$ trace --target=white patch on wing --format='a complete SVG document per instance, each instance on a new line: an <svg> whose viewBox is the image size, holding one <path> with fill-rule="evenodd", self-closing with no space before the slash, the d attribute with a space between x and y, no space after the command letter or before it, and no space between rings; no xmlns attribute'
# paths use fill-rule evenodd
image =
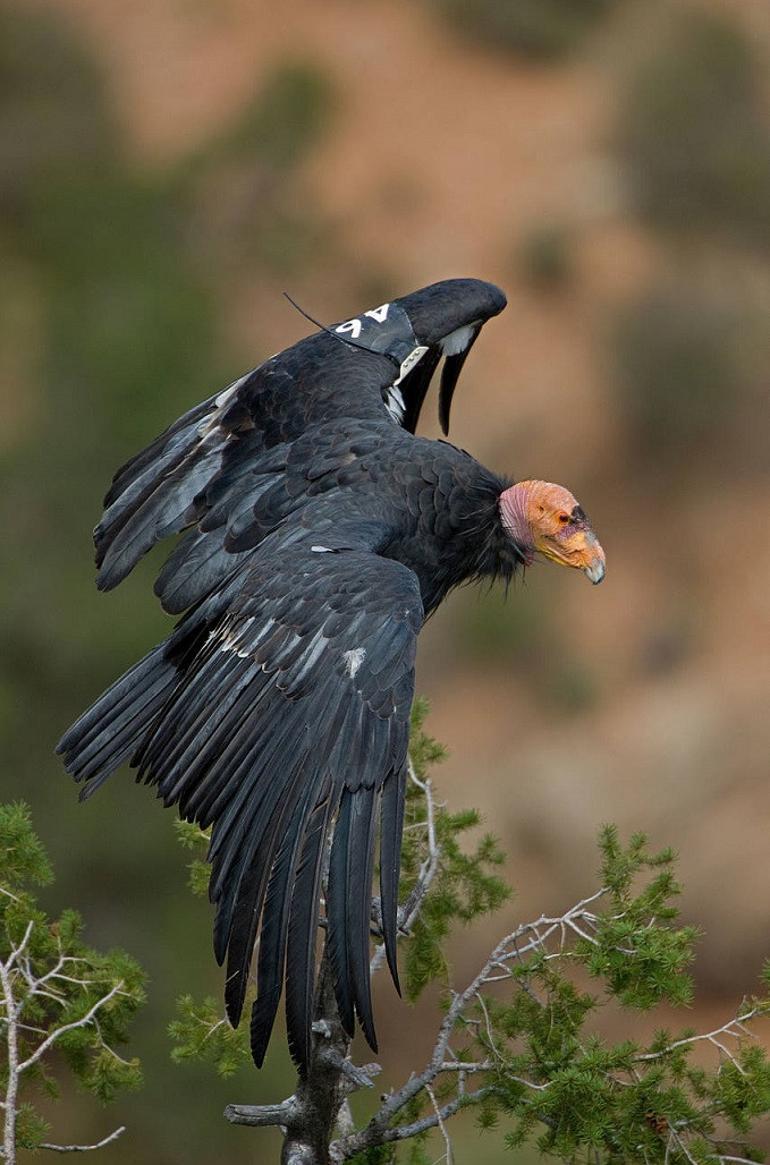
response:
<svg viewBox="0 0 770 1165"><path fill-rule="evenodd" d="M215 400L215 404L217 408L222 408L232 397L245 379L245 375L231 384L221 392L218 395Z"/></svg>
<svg viewBox="0 0 770 1165"><path fill-rule="evenodd" d="M318 553L329 553L333 552L330 548L320 545L311 545L311 552Z"/></svg>
<svg viewBox="0 0 770 1165"><path fill-rule="evenodd" d="M385 403L387 409L390 415L395 422L400 425L403 421L405 413L405 403L400 389L395 384L388 387L386 394Z"/></svg>
<svg viewBox="0 0 770 1165"><path fill-rule="evenodd" d="M222 409L229 403L238 390L251 374L251 372L247 372L220 392L215 399L214 407L201 424L198 430L199 435L203 438L207 436L218 426Z"/></svg>
<svg viewBox="0 0 770 1165"><path fill-rule="evenodd" d="M225 630L224 634L219 631L209 633L208 639L221 637L222 641L220 651L235 654L241 658L247 658L252 656L257 646L274 624L274 620L270 617L248 644L248 648L243 645L250 627L255 621L255 616L250 616L230 630Z"/></svg>
<svg viewBox="0 0 770 1165"><path fill-rule="evenodd" d="M360 647L346 651L342 654L346 662L346 669L348 674L351 678L355 677L365 658L366 654L366 649Z"/></svg>
<svg viewBox="0 0 770 1165"><path fill-rule="evenodd" d="M475 325L471 324L461 327L450 333L440 341L440 347L444 356L450 356L457 355L465 351L473 337L475 329Z"/></svg>
<svg viewBox="0 0 770 1165"><path fill-rule="evenodd" d="M247 658L252 654L253 648L244 648L239 646L241 639L239 634L234 635L226 635L220 648L220 652L235 654L241 658Z"/></svg>

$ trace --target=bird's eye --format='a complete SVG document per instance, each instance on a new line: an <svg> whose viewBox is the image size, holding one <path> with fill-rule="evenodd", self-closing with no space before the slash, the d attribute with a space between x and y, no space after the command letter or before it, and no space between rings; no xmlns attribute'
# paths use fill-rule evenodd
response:
<svg viewBox="0 0 770 1165"><path fill-rule="evenodd" d="M561 524L565 525L569 523L570 519L569 515L563 512L558 515L558 519Z"/></svg>

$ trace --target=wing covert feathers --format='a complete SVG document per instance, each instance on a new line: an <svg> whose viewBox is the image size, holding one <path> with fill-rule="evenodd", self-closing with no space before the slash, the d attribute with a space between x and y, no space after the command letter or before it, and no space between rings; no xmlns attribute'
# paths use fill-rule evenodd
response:
<svg viewBox="0 0 770 1165"><path fill-rule="evenodd" d="M318 555L307 546L268 547L240 584L238 595L227 609L199 607L184 619L170 638L122 677L64 737L60 746L67 766L89 793L129 756L139 780L155 786L165 805L177 804L181 817L212 828L210 897L215 906L214 947L217 960L226 964L225 999L229 1020L236 1025L242 1016L257 937L257 993L250 1024L255 1063L262 1064L284 987L290 1051L303 1072L311 1052L318 932L326 855L330 855L325 911L335 994L343 1024L352 1034L356 1017L372 1047L376 1047L369 972L373 861L377 834L381 834L383 925L389 965L394 974L399 850L416 638L423 616L417 578L405 567L361 549Z"/></svg>
<svg viewBox="0 0 770 1165"><path fill-rule="evenodd" d="M453 279L439 282L374 309L337 329L367 328L368 345L354 347L328 330L303 339L187 412L118 471L105 498L105 511L94 533L99 589L110 590L121 582L150 548L165 537L187 530L191 532L170 557L156 584L156 593L169 613L180 613L212 592L240 564L239 555L253 548L265 533L252 523L253 512L275 479L263 476L287 473L286 455L302 438L331 422L398 420L407 431L414 433L430 382L441 358L445 357L439 405L441 424L446 433L452 396L467 354L485 322L505 307L505 295L492 284L472 279ZM295 499L305 488L300 467L299 479L290 491ZM398 362L406 351L408 359L399 373Z"/></svg>

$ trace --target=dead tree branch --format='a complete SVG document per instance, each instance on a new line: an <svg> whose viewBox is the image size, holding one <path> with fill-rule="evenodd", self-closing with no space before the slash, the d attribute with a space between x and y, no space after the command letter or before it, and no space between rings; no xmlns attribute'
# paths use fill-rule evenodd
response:
<svg viewBox="0 0 770 1165"><path fill-rule="evenodd" d="M115 1141L126 1131L125 1126L120 1126L111 1133L98 1142L88 1145L61 1145L45 1142L41 1143L39 1148L59 1153L88 1152L102 1148Z"/></svg>

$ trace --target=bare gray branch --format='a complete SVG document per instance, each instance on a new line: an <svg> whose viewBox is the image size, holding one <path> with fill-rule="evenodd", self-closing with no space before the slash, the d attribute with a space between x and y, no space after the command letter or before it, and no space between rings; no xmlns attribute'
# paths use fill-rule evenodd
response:
<svg viewBox="0 0 770 1165"><path fill-rule="evenodd" d="M126 1131L124 1126L120 1126L111 1133L98 1142L90 1145L60 1145L52 1143L42 1143L39 1148L60 1153L87 1152L97 1150L115 1141Z"/></svg>

